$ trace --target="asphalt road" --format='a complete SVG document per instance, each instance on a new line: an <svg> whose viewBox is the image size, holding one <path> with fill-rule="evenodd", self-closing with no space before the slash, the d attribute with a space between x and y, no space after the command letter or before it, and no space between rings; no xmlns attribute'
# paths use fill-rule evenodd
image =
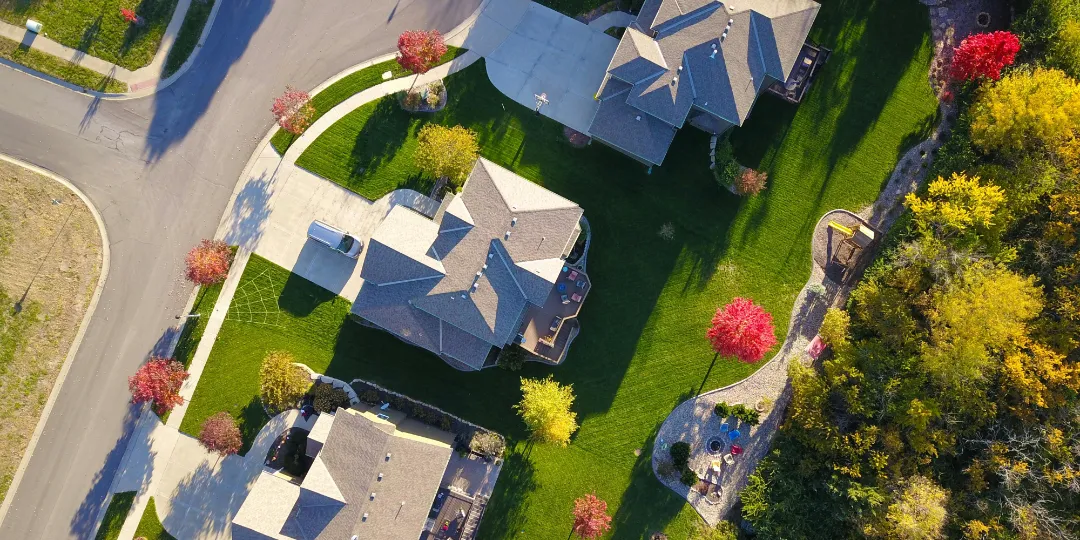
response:
<svg viewBox="0 0 1080 540"><path fill-rule="evenodd" d="M463 21L481 4L477 0L220 0L222 4L210 35L190 70L166 90L141 100L98 101L0 65L0 151L63 175L86 193L104 218L112 252L111 268L101 299L17 492L0 530L2 539L89 538L134 422L125 380L167 336L192 289L182 276L183 254L201 238L212 236L245 163L272 124L269 105L286 84L309 89L347 67L392 51L402 30L436 28L445 33Z"/></svg>

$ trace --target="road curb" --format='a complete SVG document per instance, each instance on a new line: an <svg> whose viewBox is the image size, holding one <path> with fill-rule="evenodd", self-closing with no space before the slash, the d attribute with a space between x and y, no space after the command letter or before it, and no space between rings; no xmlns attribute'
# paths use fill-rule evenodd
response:
<svg viewBox="0 0 1080 540"><path fill-rule="evenodd" d="M0 509L0 524L2 524L13 500L32 455L68 373L71 365L84 337L89 324L95 312L109 273L110 259L110 245L104 222L99 212L86 195L69 181L52 172L4 154L0 154L0 160L19 166L52 179L69 189L79 197L90 211L98 225L102 246L102 263L97 284L86 311L51 390L33 433L9 487Z"/></svg>

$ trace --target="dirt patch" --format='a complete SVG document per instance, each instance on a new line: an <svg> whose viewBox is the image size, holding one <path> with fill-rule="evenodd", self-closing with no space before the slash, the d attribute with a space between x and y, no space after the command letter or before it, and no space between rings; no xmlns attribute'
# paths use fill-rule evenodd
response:
<svg viewBox="0 0 1080 540"><path fill-rule="evenodd" d="M92 214L79 197L57 181L0 160L0 455L6 456L0 463L0 501L5 494L91 299L101 271L102 247L98 226ZM48 250L55 238L55 248Z"/></svg>

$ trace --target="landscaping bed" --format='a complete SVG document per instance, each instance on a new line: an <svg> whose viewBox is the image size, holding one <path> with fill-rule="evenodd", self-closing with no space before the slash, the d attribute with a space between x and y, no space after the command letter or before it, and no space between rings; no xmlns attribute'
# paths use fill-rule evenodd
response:
<svg viewBox="0 0 1080 540"><path fill-rule="evenodd" d="M99 279L102 262L102 242L97 223L91 212L77 195L56 181L0 160L0 452L7 456L0 468L0 501L4 497L88 307Z"/></svg>
<svg viewBox="0 0 1080 540"><path fill-rule="evenodd" d="M359 70L344 77L312 96L311 103L315 110L311 124L332 108L355 94L386 81L382 77L383 73L389 71L393 74L390 80L413 75L398 64L396 60L389 60ZM271 144L279 154L283 154L299 136L279 128L272 137ZM448 45L447 52L440 60L439 65L451 61L464 53L468 50Z"/></svg>
<svg viewBox="0 0 1080 540"><path fill-rule="evenodd" d="M47 37L67 46L131 70L137 69L150 63L154 57L177 4L177 0L32 0L0 0L0 19L22 27L28 18L42 22ZM128 22L121 13L121 9L131 9L144 21L138 25ZM193 5L201 1L193 0Z"/></svg>
<svg viewBox="0 0 1080 540"><path fill-rule="evenodd" d="M926 80L931 52L925 6L904 3L870 4L848 0L824 5L811 38L835 51L801 106L762 96L747 124L732 135L739 163L770 173L768 189L753 200L736 197L717 184L708 168L708 135L691 128L680 130L664 163L649 174L636 162L599 144L573 149L560 126L505 97L489 83L482 61L445 79L449 100L445 110L418 118L400 109L394 95L358 108L321 135L297 163L372 200L419 180L412 156L418 130L426 121L476 129L483 156L582 205L593 229L588 272L597 285L579 319L582 329L567 360L559 368L528 363L519 373L496 369L464 373L389 334L347 321L350 299L343 299L254 256L241 283L269 273L286 323L280 328L226 320L206 370L228 380L202 393L201 382L188 419L204 397L217 403L204 409L209 414L232 404L238 413L257 392L258 363L267 350L286 349L312 369L343 380L363 378L509 436L511 448L480 531L483 538L559 538L570 528L572 499L593 490L608 502L616 537L639 538L663 529L673 538L686 538L698 517L685 501L656 482L650 464L654 432L670 410L697 391L720 387L746 377L759 367L722 359L709 371L713 354L703 333L716 308L736 296L749 296L771 313L781 334L786 331L793 303L811 268L810 240L817 218L835 207L861 208L874 200L904 148L924 137L937 106ZM519 378L549 374L574 387L581 428L567 449L523 443L524 426L511 408L520 399Z"/></svg>
<svg viewBox="0 0 1080 540"><path fill-rule="evenodd" d="M28 48L21 47L19 43L0 36L0 57L17 63L37 71L88 89L108 93L122 93L128 91L128 84L100 74L90 69L79 66L60 58Z"/></svg>

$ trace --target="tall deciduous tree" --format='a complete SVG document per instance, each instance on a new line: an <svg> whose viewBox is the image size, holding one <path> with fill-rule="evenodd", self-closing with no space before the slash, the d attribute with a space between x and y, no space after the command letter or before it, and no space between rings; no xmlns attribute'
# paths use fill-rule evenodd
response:
<svg viewBox="0 0 1080 540"><path fill-rule="evenodd" d="M886 518L889 537L904 540L932 540L944 537L944 528L948 518L946 507L949 493L929 479L921 476L916 476L909 479L886 512Z"/></svg>
<svg viewBox="0 0 1080 540"><path fill-rule="evenodd" d="M273 411L281 411L294 407L312 385L312 381L302 368L293 364L294 360L293 356L288 353L279 351L270 351L264 359L260 371L260 396L265 406Z"/></svg>
<svg viewBox="0 0 1080 540"><path fill-rule="evenodd" d="M973 105L970 132L972 141L984 151L1000 151L1014 153L1045 147L1055 151L1075 135L1080 126L1080 84L1059 70L1038 68L1031 72L1019 71L1011 73L996 83L982 90Z"/></svg>
<svg viewBox="0 0 1080 540"><path fill-rule="evenodd" d="M1006 31L996 31L994 32L974 34L964 39L954 51L951 66L951 75L954 80L967 81L983 78L988 78L996 81L1001 78L1001 70L1015 61L1016 54L1020 51L1020 42L1016 35Z"/></svg>
<svg viewBox="0 0 1080 540"><path fill-rule="evenodd" d="M133 376L129 377L129 389L132 394L132 403L152 402L153 410L161 416L183 402L183 398L178 394L184 380L189 376L181 363L171 359L156 357L152 357L149 361L140 367Z"/></svg>
<svg viewBox="0 0 1080 540"><path fill-rule="evenodd" d="M439 178L445 177L457 187L466 179L478 156L478 147L475 131L459 126L448 127L436 124L425 124L418 134L418 142L414 157L417 167L426 174Z"/></svg>
<svg viewBox="0 0 1080 540"><path fill-rule="evenodd" d="M592 493L576 499L574 503L573 515L574 519L572 532L584 539L592 539L597 538L610 529L611 516L607 515L607 503Z"/></svg>
<svg viewBox="0 0 1080 540"><path fill-rule="evenodd" d="M295 135L301 134L310 124L315 113L310 96L307 92L287 86L285 92L274 101L271 110L279 126L286 131Z"/></svg>
<svg viewBox="0 0 1080 540"><path fill-rule="evenodd" d="M750 299L736 297L730 304L718 309L711 322L711 326L707 332L707 336L715 352L725 356L733 356L744 362L751 363L762 359L764 354L777 343L771 315L761 307L753 303Z"/></svg>
<svg viewBox="0 0 1080 540"><path fill-rule="evenodd" d="M985 229L989 227L996 213L1005 201L1004 193L998 186L980 183L979 176L968 176L962 173L954 173L947 179L940 176L930 183L925 197L921 198L913 193L907 195L905 203L912 211L915 216L916 224L925 231L932 232L942 237L952 236L974 230Z"/></svg>
<svg viewBox="0 0 1080 540"><path fill-rule="evenodd" d="M550 376L544 379L521 379L522 400L514 407L529 429L534 440L565 446L569 443L570 436L577 430L576 414L570 410L575 398L571 385L561 385Z"/></svg>
<svg viewBox="0 0 1080 540"><path fill-rule="evenodd" d="M235 454L239 451L242 445L242 439L240 431L234 418L226 412L222 411L206 419L201 428L199 436L200 443L208 450L224 456Z"/></svg>
<svg viewBox="0 0 1080 540"><path fill-rule="evenodd" d="M204 239L195 247L190 250L186 257L186 276L188 280L200 285L208 285L225 281L230 267L233 253L223 241Z"/></svg>
<svg viewBox="0 0 1080 540"><path fill-rule="evenodd" d="M446 54L447 48L440 33L435 30L428 31L414 30L404 32L399 36L397 61L400 66L418 76L428 71L439 62L442 56Z"/></svg>

